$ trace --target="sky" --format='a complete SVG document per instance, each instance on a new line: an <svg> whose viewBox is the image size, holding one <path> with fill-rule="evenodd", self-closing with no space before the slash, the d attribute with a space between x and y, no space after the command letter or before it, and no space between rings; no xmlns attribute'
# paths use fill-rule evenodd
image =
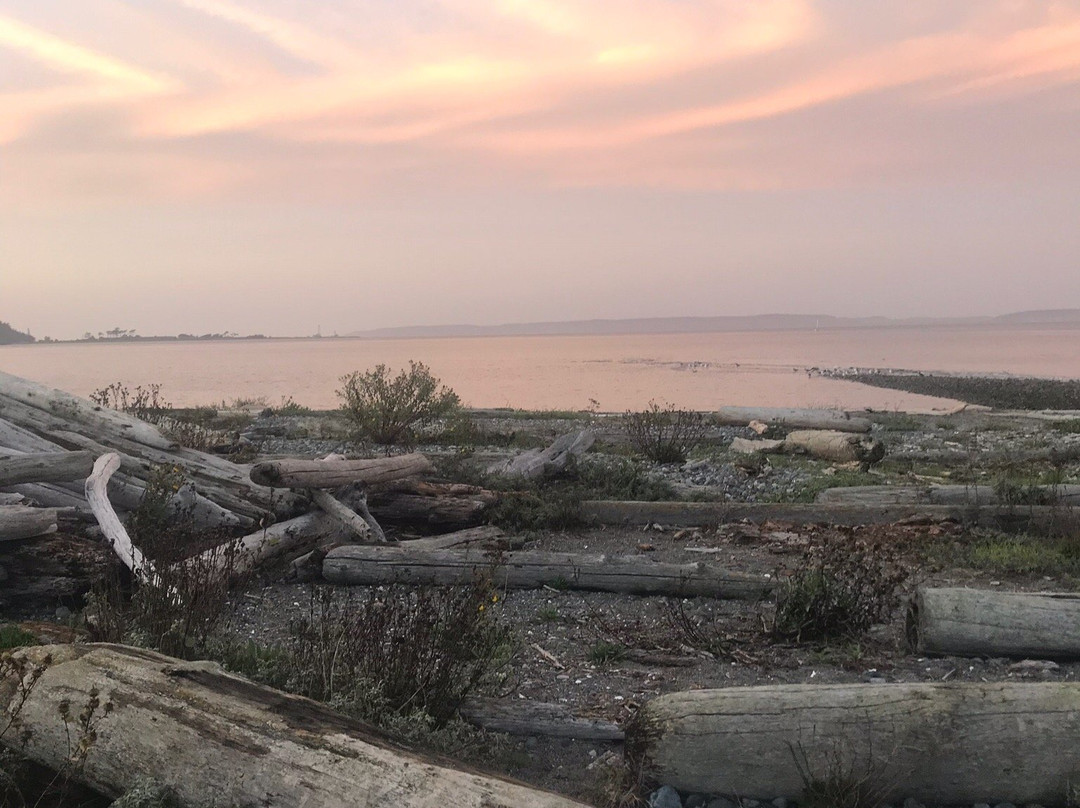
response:
<svg viewBox="0 0 1080 808"><path fill-rule="evenodd" d="M388 326L779 312L900 316L993 314L1026 309L1080 307L1080 1L929 0L889 3L841 0L0 0L0 318L39 337L68 338L119 327L145 335L231 331L282 335L325 334Z"/></svg>

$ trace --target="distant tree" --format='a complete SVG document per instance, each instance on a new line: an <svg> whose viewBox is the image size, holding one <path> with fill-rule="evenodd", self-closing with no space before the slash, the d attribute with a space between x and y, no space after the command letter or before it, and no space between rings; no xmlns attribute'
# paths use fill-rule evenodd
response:
<svg viewBox="0 0 1080 808"><path fill-rule="evenodd" d="M19 332L7 323L0 321L0 344L26 344L36 342L35 338L27 332Z"/></svg>

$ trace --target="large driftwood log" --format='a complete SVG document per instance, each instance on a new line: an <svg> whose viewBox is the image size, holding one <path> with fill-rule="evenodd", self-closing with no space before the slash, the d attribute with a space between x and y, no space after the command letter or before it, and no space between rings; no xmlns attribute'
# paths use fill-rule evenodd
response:
<svg viewBox="0 0 1080 808"><path fill-rule="evenodd" d="M87 478L85 484L85 494L104 535L122 562L141 580L148 580L153 573L141 550L133 544L126 530L108 499L107 486L110 477L120 466L120 457L115 452L100 456L95 462L92 473Z"/></svg>
<svg viewBox="0 0 1080 808"><path fill-rule="evenodd" d="M533 449L522 453L510 459L493 465L488 468L488 473L509 477L517 477L527 479L535 479L552 476L565 469L572 459L584 454L595 441L595 434L590 430L580 430L560 436L546 449Z"/></svg>
<svg viewBox="0 0 1080 808"><path fill-rule="evenodd" d="M0 543L0 564L7 573L7 580L0 583L0 605L13 610L42 607L55 608L60 601L71 607L81 606L76 599L90 590L92 582L103 574L112 553L100 543L92 542L59 533L54 533L28 542L16 542Z"/></svg>
<svg viewBox="0 0 1080 808"><path fill-rule="evenodd" d="M501 699L478 697L469 697L460 707L460 715L468 722L487 730L515 735L572 738L582 740L623 741L624 733L616 723L600 719L575 716L566 705L519 699Z"/></svg>
<svg viewBox="0 0 1080 808"><path fill-rule="evenodd" d="M76 422L108 434L119 436L160 449L170 449L175 447L175 442L166 438L154 427L129 415L96 404L86 399L5 373L0 372L0 396L23 404L67 421Z"/></svg>
<svg viewBox="0 0 1080 808"><path fill-rule="evenodd" d="M521 808L582 808L580 803L495 776L461 770L407 750L382 738L370 727L347 718L318 703L260 686L226 673L208 663L187 663L141 649L104 645L34 647L18 652L17 658L47 667L20 711L21 724L32 731L22 753L44 765L71 772L75 778L109 796L117 796L148 775L172 789L183 804L299 806L341 808L363 805L393 805L402 808L493 808L500 805ZM70 728L61 718L61 703L76 711L94 694L112 709L106 716L99 707L95 738L80 766L66 766L71 752ZM10 697L17 683L9 677L0 687ZM19 744L19 733L8 733L4 743Z"/></svg>
<svg viewBox="0 0 1080 808"><path fill-rule="evenodd" d="M401 546L405 549L446 550L480 546L486 548L500 550L519 549L525 545L525 539L518 537L509 537L499 528L492 526L481 526L465 529L437 536L401 541Z"/></svg>
<svg viewBox="0 0 1080 808"><path fill-rule="evenodd" d="M1068 524L1069 512L1050 506L1025 506L1017 508L995 506L893 505L879 506L788 503L652 502L600 500L582 502L581 513L584 520L605 524L658 524L672 526L700 526L736 522L744 520L759 523L770 521L798 524L826 524L846 526L869 524L925 524L953 522L1010 530L1024 529L1038 531L1054 530Z"/></svg>
<svg viewBox="0 0 1080 808"><path fill-rule="evenodd" d="M23 483L33 483L78 480L85 479L92 469L95 456L90 452L52 452L28 454L23 453L0 456L0 488Z"/></svg>
<svg viewBox="0 0 1080 808"><path fill-rule="evenodd" d="M355 585L407 584L460 585L469 583L479 574L490 572L497 587L524 589L550 586L571 589L647 595L697 596L754 600L766 596L772 589L772 582L762 576L730 572L704 563L674 564L653 562L637 557L614 557L528 551L492 552L481 550L417 550L406 545L395 547L342 546L329 550L323 564L323 577L331 583Z"/></svg>
<svg viewBox="0 0 1080 808"><path fill-rule="evenodd" d="M326 513L340 522L353 536L354 540L365 541L376 540L386 542L385 535L377 536L364 518L346 505L327 492L320 489L312 489L311 494L313 501Z"/></svg>
<svg viewBox="0 0 1080 808"><path fill-rule="evenodd" d="M909 644L920 654L1027 657L1042 659L1080 659L1080 595L1061 593L1024 593L952 588L921 588L913 597L908 608L907 623Z"/></svg>
<svg viewBox="0 0 1080 808"><path fill-rule="evenodd" d="M271 525L237 540L235 552L226 553L221 546L202 553L201 558L223 569L226 564L231 564L231 574L240 575L262 566L303 555L321 543L329 543L346 540L347 532L337 519L321 511L315 511L286 521Z"/></svg>
<svg viewBox="0 0 1080 808"><path fill-rule="evenodd" d="M870 431L872 423L868 418L854 417L843 411L837 410L745 407L729 406L720 408L717 412L717 422L723 425L745 426L752 421L759 421L767 424L797 429L828 430L857 433L865 433Z"/></svg>
<svg viewBox="0 0 1080 808"><path fill-rule="evenodd" d="M878 486L856 486L825 489L814 500L819 503L834 504L885 505L902 504L970 505L993 505L1004 504L995 486L981 485L927 485L921 486L882 485ZM1080 505L1080 485L1072 484L1025 487L1024 496L1038 501L1038 504L1056 504L1060 506L1071 506Z"/></svg>
<svg viewBox="0 0 1080 808"><path fill-rule="evenodd" d="M1080 682L1024 684L1014 683L781 685L692 691L664 695L645 704L634 726L628 729L628 749L641 761L647 776L685 791L738 795L742 797L799 799L805 785L795 762L798 757L813 778L824 778L832 774L866 780L867 789L878 787L882 802L909 797L938 804L963 804L1006 800L1016 803L1064 804L1068 788L1080 780L1080 757L1062 751L1075 748L1080 732Z"/></svg>
<svg viewBox="0 0 1080 808"><path fill-rule="evenodd" d="M55 509L32 508L20 505L5 505L0 507L0 542L30 538L49 534L57 531L57 513Z"/></svg>
<svg viewBox="0 0 1080 808"><path fill-rule="evenodd" d="M836 462L859 462L868 466L881 460L885 453L884 444L867 436L831 430L800 430L789 433L784 440L784 452L795 454L808 454L813 457Z"/></svg>
<svg viewBox="0 0 1080 808"><path fill-rule="evenodd" d="M354 460L319 460L285 459L258 463L251 468L250 475L253 482L266 486L292 488L336 488L354 483L370 485L385 483L433 471L430 461L422 454L414 453L395 457Z"/></svg>
<svg viewBox="0 0 1080 808"><path fill-rule="evenodd" d="M459 484L433 483L418 481L404 481L370 492L369 506L382 522L421 525L440 528L467 526L479 521L484 511L498 500L498 493L475 486Z"/></svg>

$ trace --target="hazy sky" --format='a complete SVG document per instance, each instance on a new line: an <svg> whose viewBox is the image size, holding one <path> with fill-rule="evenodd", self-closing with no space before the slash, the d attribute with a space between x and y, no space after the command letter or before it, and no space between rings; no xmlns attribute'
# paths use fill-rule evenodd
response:
<svg viewBox="0 0 1080 808"><path fill-rule="evenodd" d="M781 312L902 315L995 313L1030 308L1080 307L1080 1L910 0L181 0L0 0L0 320L58 339L123 326L144 334L223 331L301 334L412 324Z"/></svg>

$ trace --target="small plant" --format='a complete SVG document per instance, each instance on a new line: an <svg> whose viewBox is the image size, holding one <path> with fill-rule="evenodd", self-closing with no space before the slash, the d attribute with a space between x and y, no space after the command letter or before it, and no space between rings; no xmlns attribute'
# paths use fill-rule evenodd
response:
<svg viewBox="0 0 1080 808"><path fill-rule="evenodd" d="M417 429L428 425L437 419L449 417L460 408L460 399L454 391L440 384L440 380L433 376L426 365L410 360L408 369L391 378L389 369L383 363L365 372L355 372L341 377L342 388L336 394L343 400L342 409L351 421L358 437L383 444L413 444Z"/></svg>
<svg viewBox="0 0 1080 808"><path fill-rule="evenodd" d="M892 785L885 780L869 761L862 768L855 763L856 754L849 753L850 762L846 762L838 749L826 756L821 772L815 770L801 746L791 748L792 757L804 785L799 805L805 808L876 808L884 804Z"/></svg>
<svg viewBox="0 0 1080 808"><path fill-rule="evenodd" d="M278 406L273 408L273 414L283 416L300 416L313 414L313 410L296 402L291 396L284 396Z"/></svg>
<svg viewBox="0 0 1080 808"><path fill-rule="evenodd" d="M896 605L898 588L908 576L895 551L880 545L872 547L864 542L828 540L808 549L799 566L784 583L778 593L772 633L779 638L800 642L855 638L871 626L885 618Z"/></svg>
<svg viewBox="0 0 1080 808"><path fill-rule="evenodd" d="M667 615L668 622L680 644L705 652L717 658L727 658L732 655L733 647L732 639L707 621L692 616L687 612L685 600L672 598L667 601Z"/></svg>
<svg viewBox="0 0 1080 808"><path fill-rule="evenodd" d="M618 662L626 658L627 650L623 645L615 642L601 640L592 645L587 654L588 660L595 665L603 666Z"/></svg>
<svg viewBox="0 0 1080 808"><path fill-rule="evenodd" d="M121 382L115 382L91 392L90 399L100 406L125 412L144 420L149 420L163 415L172 410L172 406L161 393L162 384L150 384L145 387L139 385L132 391Z"/></svg>
<svg viewBox="0 0 1080 808"><path fill-rule="evenodd" d="M638 454L657 463L682 463L704 437L706 426L705 418L701 413L676 409L674 405L662 407L654 401L646 410L637 412L627 411L623 417L623 425L632 448Z"/></svg>
<svg viewBox="0 0 1080 808"><path fill-rule="evenodd" d="M0 624L0 650L5 650L32 645L39 644L35 635L23 629L19 626L15 624Z"/></svg>

